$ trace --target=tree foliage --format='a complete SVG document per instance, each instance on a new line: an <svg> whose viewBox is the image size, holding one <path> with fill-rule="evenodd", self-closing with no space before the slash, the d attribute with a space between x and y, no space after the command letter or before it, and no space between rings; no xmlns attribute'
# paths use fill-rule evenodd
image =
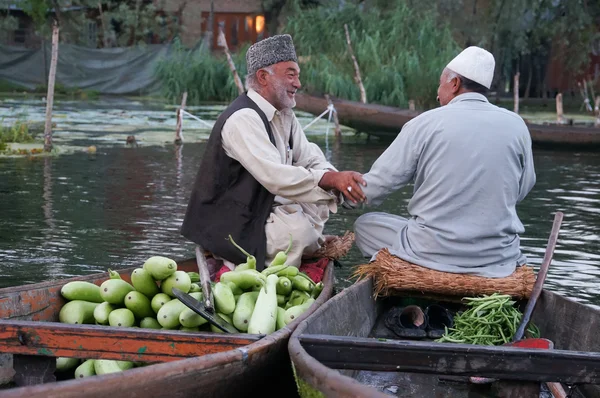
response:
<svg viewBox="0 0 600 398"><path fill-rule="evenodd" d="M9 0L0 0L0 5L2 9L0 12L0 39L5 37L12 32L14 32L18 27L18 19L9 11L7 6L10 4Z"/></svg>
<svg viewBox="0 0 600 398"><path fill-rule="evenodd" d="M31 17L37 33L43 37L49 37L53 20L57 21L61 28L61 40L78 44L88 44L89 39L87 34L90 22L95 22L98 28L99 36L103 39L96 43L108 47L138 45L150 42L152 35L158 35L160 40L171 40L181 32L175 13L158 12L164 4L164 0L156 6L153 1L145 0L128 0L124 1L112 0L23 0L19 3L25 13Z"/></svg>
<svg viewBox="0 0 600 398"><path fill-rule="evenodd" d="M437 0L437 8L450 22L455 37L461 46L478 45L489 49L495 56L497 63L495 82L499 82L528 67L541 71L551 60L560 59L564 64L566 73L576 75L589 66L592 43L599 31L600 23L600 2L584 0L491 0L487 1L469 0Z"/></svg>

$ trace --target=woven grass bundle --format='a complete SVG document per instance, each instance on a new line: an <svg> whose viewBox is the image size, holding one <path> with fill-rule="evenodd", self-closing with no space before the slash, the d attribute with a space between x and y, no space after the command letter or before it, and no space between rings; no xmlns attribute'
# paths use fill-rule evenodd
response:
<svg viewBox="0 0 600 398"><path fill-rule="evenodd" d="M427 294L464 297L495 293L508 294L517 299L528 298L531 294L536 277L532 267L526 266L518 267L513 274L503 278L489 278L465 274L448 273L434 270L407 262L391 254L388 250L384 248L378 252L375 261L357 266L353 275L359 279L373 277L374 285L374 296L389 296L400 295L404 292L417 292Z"/></svg>
<svg viewBox="0 0 600 398"><path fill-rule="evenodd" d="M329 241L325 243L323 247L314 253L313 257L322 258L339 259L345 256L349 252L355 239L355 233L347 231L342 237L336 237Z"/></svg>

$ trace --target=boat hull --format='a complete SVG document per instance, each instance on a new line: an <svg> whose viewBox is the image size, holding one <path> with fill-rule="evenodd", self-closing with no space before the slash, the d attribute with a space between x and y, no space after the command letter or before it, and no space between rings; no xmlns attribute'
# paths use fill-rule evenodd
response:
<svg viewBox="0 0 600 398"><path fill-rule="evenodd" d="M333 293L333 263L329 262L323 278L324 289L312 307L294 322L266 337L244 334L228 335L204 332L188 333L177 331L130 328L122 329L91 325L67 325L58 323L58 312L65 301L60 295L60 287L70 280L84 280L99 284L108 278L106 273L0 290L0 354L12 355L16 372L25 373L41 361L51 370L37 379L31 377L24 383L37 384L1 390L0 397L79 397L84 393L86 397L183 397L200 395L207 397L251 396L254 388L265 391L265 387L292 397L297 395L287 349L287 342L293 330L300 322L328 299ZM58 356L128 360L151 363L153 365L135 368L122 372L76 380L68 380L41 384L53 370L54 360ZM178 270L197 271L195 260L178 262ZM119 271L127 282L133 268Z"/></svg>
<svg viewBox="0 0 600 398"><path fill-rule="evenodd" d="M470 397L475 396L488 396L539 397L541 382L559 381L575 383L582 395L592 397L599 396L600 390L600 336L595 331L600 324L600 311L546 291L541 295L532 320L540 329L542 336L553 341L554 350L527 349L510 347L486 347L458 344L400 340L382 325L381 320L385 305L384 300L373 300L371 279L365 279L340 293L302 322L293 333L288 346L301 396L319 393L326 397L385 397L396 390L402 396ZM497 382L485 385L469 384L469 376L497 377Z"/></svg>

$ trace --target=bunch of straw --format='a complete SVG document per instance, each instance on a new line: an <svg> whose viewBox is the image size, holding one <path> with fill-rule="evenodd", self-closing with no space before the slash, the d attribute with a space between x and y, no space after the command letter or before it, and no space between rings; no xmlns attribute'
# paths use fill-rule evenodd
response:
<svg viewBox="0 0 600 398"><path fill-rule="evenodd" d="M355 233L347 231L342 237L335 237L329 241L325 243L323 247L316 252L314 254L312 257L323 258L338 259L344 257L348 252L350 250L355 239Z"/></svg>
<svg viewBox="0 0 600 398"><path fill-rule="evenodd" d="M386 296L401 295L405 292L431 293L435 295L470 297L485 294L490 295L494 293L507 294L517 299L528 298L531 294L536 277L532 267L526 266L518 267L513 274L503 278L489 278L465 274L447 273L434 270L407 262L391 254L388 249L384 248L377 255L375 261L356 267L353 276L359 279L372 277L374 282L374 296Z"/></svg>

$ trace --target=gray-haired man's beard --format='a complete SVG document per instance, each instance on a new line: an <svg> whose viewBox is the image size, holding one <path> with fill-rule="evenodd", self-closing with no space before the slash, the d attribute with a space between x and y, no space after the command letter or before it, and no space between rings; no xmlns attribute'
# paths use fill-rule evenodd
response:
<svg viewBox="0 0 600 398"><path fill-rule="evenodd" d="M285 84L276 84L275 89L276 87L276 95L280 106L285 109L290 109L296 107L296 102L294 98L290 98L288 94L288 89Z"/></svg>

